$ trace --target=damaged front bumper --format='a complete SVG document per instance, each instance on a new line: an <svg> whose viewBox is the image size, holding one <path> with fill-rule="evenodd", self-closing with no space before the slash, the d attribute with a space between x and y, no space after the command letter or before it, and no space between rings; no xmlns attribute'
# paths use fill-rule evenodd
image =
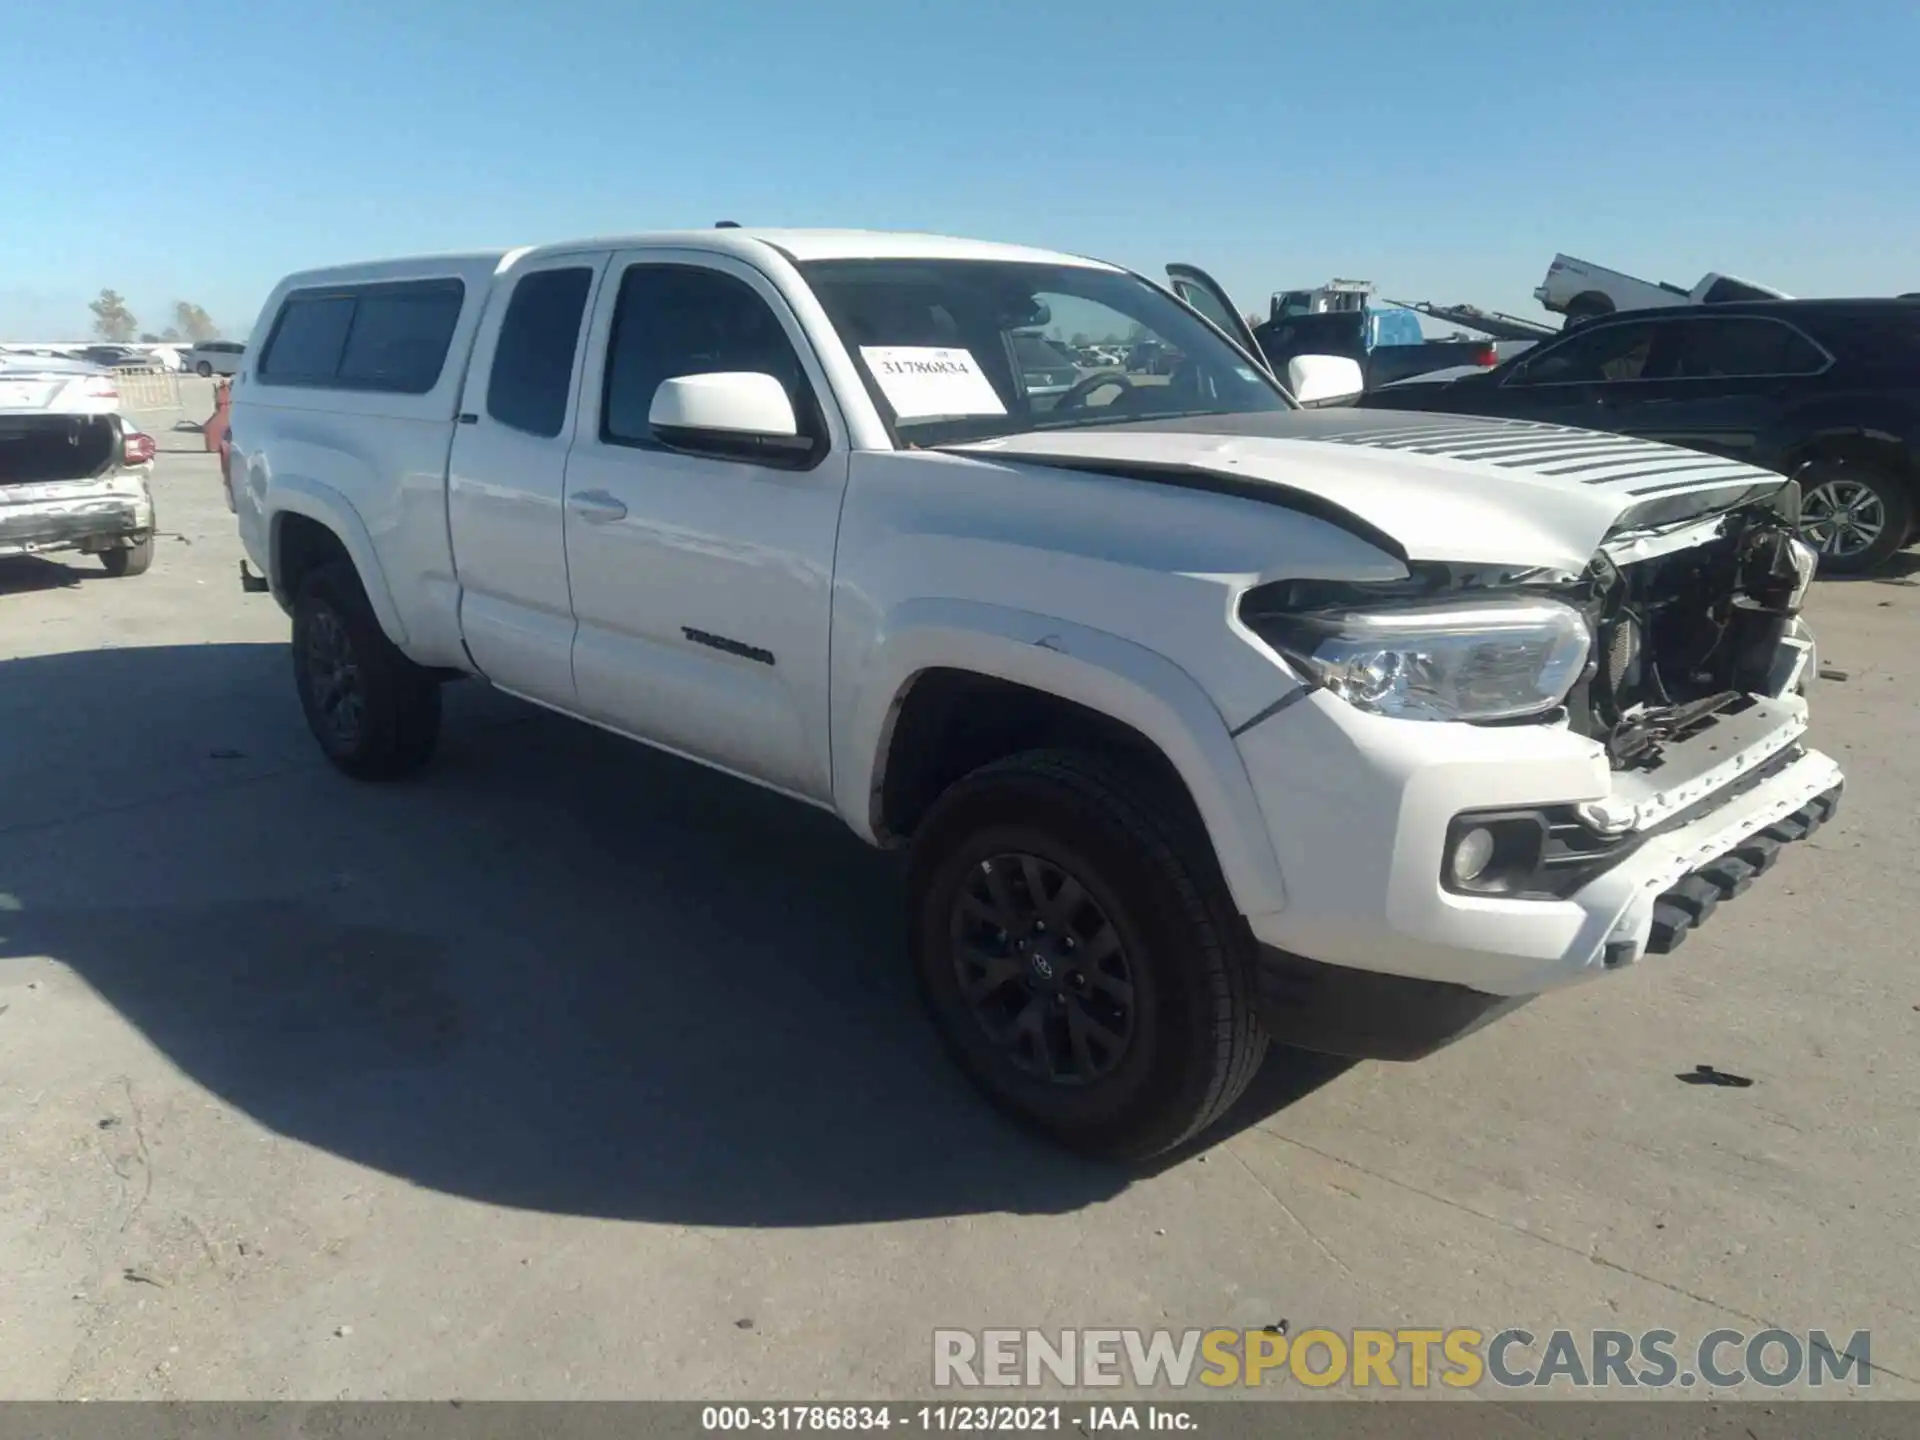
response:
<svg viewBox="0 0 1920 1440"><path fill-rule="evenodd" d="M1239 736L1241 754L1266 813L1287 890L1283 908L1246 917L1262 950L1263 1015L1276 1039L1343 1054L1413 1059L1526 998L1667 952L1770 867L1782 847L1810 833L1836 809L1845 777L1833 759L1803 744L1808 709L1803 695L1759 696L1666 746L1657 768L1613 771L1599 743L1556 726L1481 726L1394 721L1363 714L1322 692L1314 691ZM1448 878L1450 857L1465 828L1495 820L1538 823L1539 856L1507 893L1470 893Z"/></svg>
<svg viewBox="0 0 1920 1440"><path fill-rule="evenodd" d="M147 477L140 471L123 471L95 479L38 482L0 486L0 556L67 550L98 551L140 541L154 530L154 508Z"/></svg>

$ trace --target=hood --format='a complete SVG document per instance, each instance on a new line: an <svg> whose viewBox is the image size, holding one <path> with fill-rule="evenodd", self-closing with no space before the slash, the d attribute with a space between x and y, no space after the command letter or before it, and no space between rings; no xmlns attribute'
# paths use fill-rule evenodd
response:
<svg viewBox="0 0 1920 1440"><path fill-rule="evenodd" d="M1342 409L1192 417L1019 435L947 448L955 453L1006 457L1174 483L1205 484L1327 515L1377 539L1384 536L1409 560L1580 570L1610 535L1700 518L1765 496L1788 482L1779 474L1702 453L1633 438L1538 423L1405 412Z"/></svg>

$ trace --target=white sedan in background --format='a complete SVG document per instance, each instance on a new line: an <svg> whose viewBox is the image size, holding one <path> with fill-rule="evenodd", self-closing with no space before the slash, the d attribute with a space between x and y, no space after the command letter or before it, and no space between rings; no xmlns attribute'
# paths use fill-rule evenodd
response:
<svg viewBox="0 0 1920 1440"><path fill-rule="evenodd" d="M155 516L150 484L155 441L122 415L116 377L96 366L75 360L0 358L0 557L63 551L97 554L109 576L140 575L152 562Z"/></svg>

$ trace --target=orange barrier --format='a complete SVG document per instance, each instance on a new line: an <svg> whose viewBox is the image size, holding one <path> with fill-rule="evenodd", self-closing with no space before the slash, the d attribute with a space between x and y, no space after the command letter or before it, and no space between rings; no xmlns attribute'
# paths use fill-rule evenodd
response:
<svg viewBox="0 0 1920 1440"><path fill-rule="evenodd" d="M235 510L229 460L229 434L231 399L231 380L223 378L216 381L214 390L215 402L214 413L201 426L205 450L219 453L221 474L229 510Z"/></svg>
<svg viewBox="0 0 1920 1440"><path fill-rule="evenodd" d="M231 382L225 378L216 382L214 390L215 408L213 415L201 426L205 448L209 453L220 449L229 423Z"/></svg>

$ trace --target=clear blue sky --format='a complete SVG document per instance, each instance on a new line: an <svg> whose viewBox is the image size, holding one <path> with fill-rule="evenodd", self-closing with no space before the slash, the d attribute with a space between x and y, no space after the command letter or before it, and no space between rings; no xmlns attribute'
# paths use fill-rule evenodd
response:
<svg viewBox="0 0 1920 1440"><path fill-rule="evenodd" d="M0 338L67 338L87 332L86 300L111 285L155 331L179 297L199 301L230 331L245 332L270 285L287 270L348 259L735 220L751 223L923 228L1087 251L1147 270L1180 258L1212 268L1248 310L1277 288L1359 275L1401 299L1462 300L1537 315L1530 293L1556 249L1687 285L1708 269L1730 270L1804 295L1920 290L1920 10L1910 3L1584 3L1219 0L1186 5L1115 0L825 0L748 4L711 0L90 0L82 5L0 0Z"/></svg>

